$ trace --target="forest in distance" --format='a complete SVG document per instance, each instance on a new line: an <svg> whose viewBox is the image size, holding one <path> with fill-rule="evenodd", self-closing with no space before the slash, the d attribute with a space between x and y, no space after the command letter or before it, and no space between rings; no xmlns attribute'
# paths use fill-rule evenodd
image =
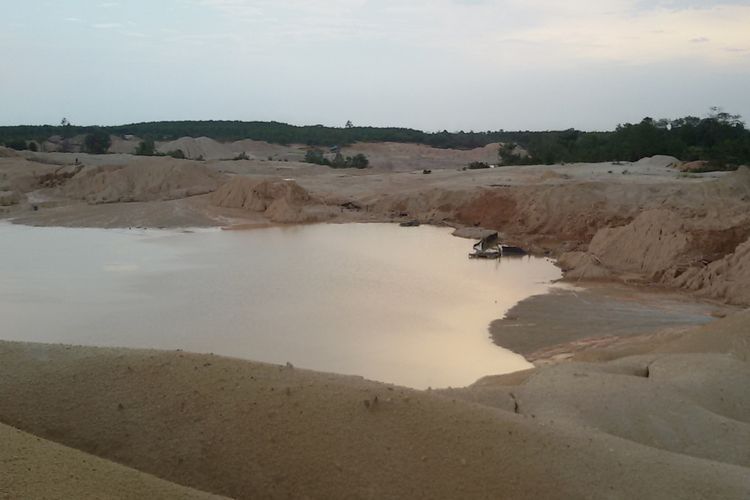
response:
<svg viewBox="0 0 750 500"><path fill-rule="evenodd" d="M647 117L638 123L620 124L612 131L584 131L573 129L557 131L489 131L427 132L406 128L355 126L348 122L344 127L330 127L321 125L299 126L276 122L243 121L161 121L102 127L73 125L65 119L58 125L25 125L0 127L0 144L16 149L36 149L38 144L52 136L69 137L105 132L117 136L135 136L148 141L169 141L184 137L207 137L224 142L249 139L278 144L300 144L316 147L346 146L358 142L393 142L422 144L438 148L471 149L498 142L505 144L499 152L501 164L546 164L578 162L635 161L641 158L656 155L670 155L685 161L707 160L713 168L732 169L743 164L750 164L750 133L741 117L713 107L705 118L690 116L674 119L655 119ZM528 152L528 156L513 154L516 144Z"/></svg>

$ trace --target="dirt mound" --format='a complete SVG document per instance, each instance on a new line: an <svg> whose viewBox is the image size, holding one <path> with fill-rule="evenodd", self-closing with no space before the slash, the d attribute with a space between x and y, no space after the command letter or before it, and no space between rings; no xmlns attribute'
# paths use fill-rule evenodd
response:
<svg viewBox="0 0 750 500"><path fill-rule="evenodd" d="M312 220L304 212L304 207L311 203L312 199L308 192L293 181L287 181L276 179L254 179L240 176L236 176L220 187L211 195L211 203L217 207L241 209L264 213L273 222L304 222Z"/></svg>
<svg viewBox="0 0 750 500"><path fill-rule="evenodd" d="M177 160L165 159L155 159L126 165L104 166L85 169L59 189L60 193L69 198L82 199L94 204L141 201L171 200L209 193L215 190L220 182L221 176L203 166Z"/></svg>

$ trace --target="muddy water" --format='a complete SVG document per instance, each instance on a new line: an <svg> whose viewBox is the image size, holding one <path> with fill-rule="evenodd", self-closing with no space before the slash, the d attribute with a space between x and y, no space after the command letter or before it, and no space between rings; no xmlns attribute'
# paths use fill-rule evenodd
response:
<svg viewBox="0 0 750 500"><path fill-rule="evenodd" d="M38 228L0 224L0 339L168 349L206 352L348 374L420 388L466 385L487 374L510 372L531 366L520 356L493 344L487 330L489 323L524 298L545 292L560 273L549 260L535 258L489 261L467 259L472 242L450 236L449 230L429 227L407 228L383 224L346 224L236 231L215 230L192 232Z"/></svg>

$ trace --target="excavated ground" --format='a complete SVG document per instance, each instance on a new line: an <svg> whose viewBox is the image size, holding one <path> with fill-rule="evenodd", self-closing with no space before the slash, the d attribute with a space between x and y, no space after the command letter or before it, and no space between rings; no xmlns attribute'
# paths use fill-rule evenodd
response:
<svg viewBox="0 0 750 500"><path fill-rule="evenodd" d="M569 360L506 376L489 376L467 388L422 392L346 377L203 355L0 343L0 430L11 444L0 452L0 497L49 498L53 482L78 497L94 497L97 488L107 484L112 497L179 496L354 498L747 498L750 494L750 400L746 389L750 380L750 316L739 308L750 304L750 171L744 168L734 173L687 175L674 168L675 159L658 157L635 163L510 167L467 172L447 160L429 175L402 163L363 171L341 171L287 161L185 161L117 155L15 154L4 149L0 155L0 215L23 224L103 227L252 226L285 222L417 221L500 231L505 241L557 257L569 280L619 282L688 292L715 301L710 313L723 318L696 329L684 327L613 335L609 342L595 342L608 324L604 316L566 341L584 347L556 350L557 342L549 339L518 347L532 357ZM612 328L628 329L628 322L614 317ZM672 315L683 318L694 310L675 308ZM392 161L402 152L383 149Z"/></svg>

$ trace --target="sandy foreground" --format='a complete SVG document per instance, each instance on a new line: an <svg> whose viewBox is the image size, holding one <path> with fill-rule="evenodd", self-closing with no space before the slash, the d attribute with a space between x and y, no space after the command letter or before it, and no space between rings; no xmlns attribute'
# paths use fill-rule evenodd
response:
<svg viewBox="0 0 750 500"><path fill-rule="evenodd" d="M283 161L185 161L124 155L20 154L0 148L0 217L32 225L111 227L255 226L284 223L418 220L423 223L450 224L470 233L482 227L502 231L506 241L557 257L569 281L636 284L688 293L714 301L717 320L701 327L643 330L634 320L607 321L606 306L626 299L616 293L592 295L605 304L577 313L594 319L557 325L549 310L579 307L569 296L549 306L535 298L511 311L505 321L537 325L535 341L502 332L503 324L492 325L495 338L518 342L517 351L548 361L527 372L485 378L467 388L419 391L343 376L205 355L0 342L0 498L183 498L219 496L251 498L750 498L750 315L742 309L750 303L750 171L686 176L674 168L675 159L654 158L631 164L532 166L463 171L461 162L488 152L438 154L395 145L357 147L377 157L384 166L354 172ZM609 342L590 341L611 333ZM435 165L430 175L420 170Z"/></svg>

